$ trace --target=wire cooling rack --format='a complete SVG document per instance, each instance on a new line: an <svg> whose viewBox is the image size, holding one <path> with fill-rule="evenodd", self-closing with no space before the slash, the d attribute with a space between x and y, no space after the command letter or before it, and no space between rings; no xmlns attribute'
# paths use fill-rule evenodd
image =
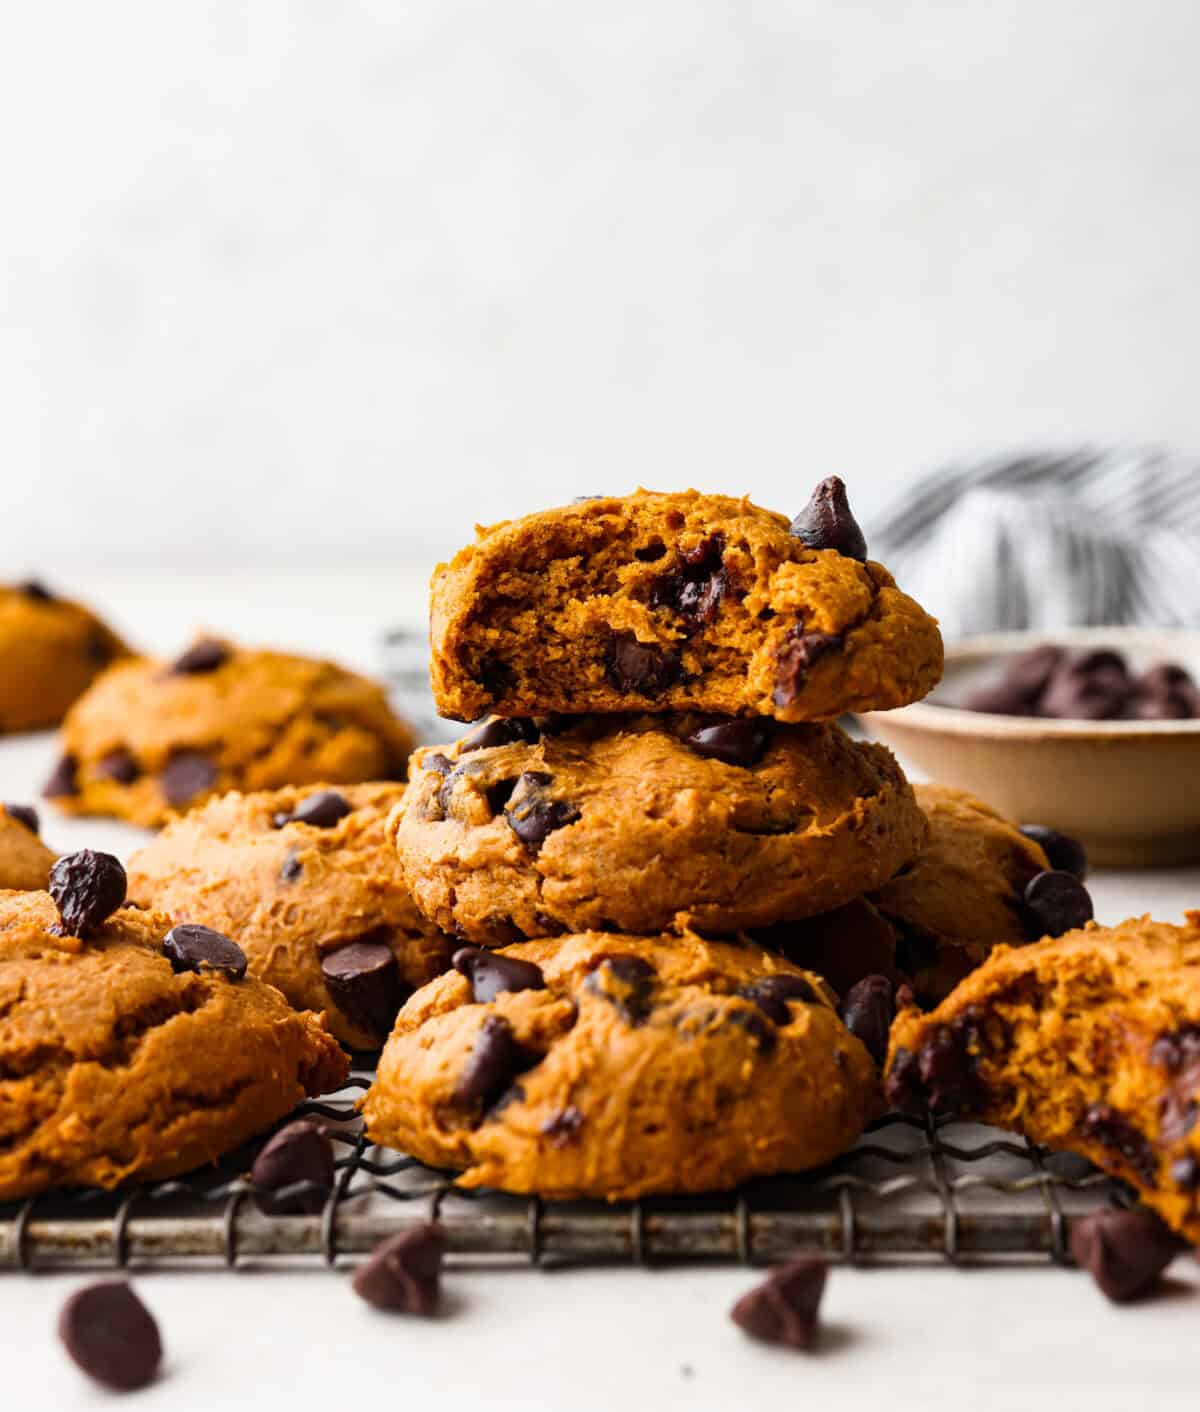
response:
<svg viewBox="0 0 1200 1412"><path fill-rule="evenodd" d="M967 1264L1066 1262L1070 1220L1121 1195L1115 1184L1085 1162L974 1124L921 1122L898 1114L882 1118L837 1162L815 1173L758 1181L726 1195L700 1198L656 1198L626 1203L552 1202L454 1188L451 1174L435 1171L405 1155L367 1143L352 1105L371 1077L358 1072L336 1096L303 1105L298 1114L324 1118L338 1152L335 1187L317 1215L269 1215L260 1210L248 1172L260 1142L197 1174L109 1194L91 1190L46 1196L0 1207L0 1269L19 1270L88 1266L165 1265L215 1268L301 1262L333 1264L362 1255L384 1238L434 1218L443 1224L451 1257L502 1257L531 1264L658 1263L701 1260L760 1264L802 1253L818 1253L833 1261L867 1264L939 1261ZM299 1195L303 1183L281 1194Z"/></svg>

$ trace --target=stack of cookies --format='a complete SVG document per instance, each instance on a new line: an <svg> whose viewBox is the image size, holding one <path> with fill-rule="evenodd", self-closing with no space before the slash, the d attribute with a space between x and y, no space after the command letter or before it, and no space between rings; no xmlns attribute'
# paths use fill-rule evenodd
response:
<svg viewBox="0 0 1200 1412"><path fill-rule="evenodd" d="M409 891L424 917L461 941L450 972L420 989L401 1010L364 1107L371 1137L461 1174L461 1182L558 1197L619 1197L728 1188L755 1175L819 1166L851 1143L874 1112L891 989L866 983L841 1006L826 980L766 944L777 933L882 889L927 846L928 825L912 789L886 749L852 741L833 723L843 712L897 707L924 696L940 678L943 648L936 624L868 555L839 480L827 480L794 522L735 498L688 493L598 497L489 529L433 577L433 690L443 716L483 722L455 744L414 753L407 792L388 820Z"/></svg>

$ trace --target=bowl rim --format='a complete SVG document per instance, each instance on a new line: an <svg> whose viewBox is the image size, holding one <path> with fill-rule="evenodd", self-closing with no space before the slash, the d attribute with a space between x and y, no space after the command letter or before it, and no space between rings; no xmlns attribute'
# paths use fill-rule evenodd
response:
<svg viewBox="0 0 1200 1412"><path fill-rule="evenodd" d="M1049 736L1077 740L1124 739L1200 736L1200 718L1147 721L1106 720L1094 721L1012 716L923 701L890 711L863 713L866 720L888 720L909 727L952 734L1002 738L1032 739ZM946 665L982 657L1007 655L1045 643L1070 647L1105 646L1134 648L1152 645L1165 656L1172 655L1170 643L1177 642L1187 655L1200 658L1200 629L1112 626L1009 630L967 636L946 644Z"/></svg>

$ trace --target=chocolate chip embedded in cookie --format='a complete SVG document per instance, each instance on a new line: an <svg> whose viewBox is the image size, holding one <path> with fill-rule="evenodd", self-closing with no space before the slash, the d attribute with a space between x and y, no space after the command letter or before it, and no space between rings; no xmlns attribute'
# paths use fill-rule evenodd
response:
<svg viewBox="0 0 1200 1412"><path fill-rule="evenodd" d="M346 1076L348 1061L317 1015L293 1011L274 988L248 976L238 979L218 969L178 969L164 946L172 920L162 913L122 908L88 927L87 939L64 933L59 910L46 892L0 893L0 992L5 998L5 1023L0 1032L0 1200L14 1200L53 1187L114 1186L186 1172L238 1147L288 1113L302 1098L334 1089Z"/></svg>
<svg viewBox="0 0 1200 1412"><path fill-rule="evenodd" d="M137 903L167 911L178 921L235 937L251 973L278 987L296 1007L324 1011L332 1033L353 1049L379 1048L407 994L449 967L449 940L419 913L401 877L384 827L388 813L401 799L405 786L384 783L304 788L222 796L176 820L129 860L129 895Z"/></svg>
<svg viewBox="0 0 1200 1412"><path fill-rule="evenodd" d="M753 946L711 942L692 935L649 938L595 932L515 945L499 954L510 971L488 976L486 1000L480 1000L480 971L473 962L434 981L409 999L381 1056L377 1079L362 1103L371 1140L400 1148L435 1166L461 1169L460 1183L563 1198L625 1199L656 1192L695 1192L726 1189L754 1176L819 1166L852 1143L875 1108L874 1064L863 1045L843 1026L824 983Z"/></svg>
<svg viewBox="0 0 1200 1412"><path fill-rule="evenodd" d="M942 671L942 645L935 621L897 588L885 569L866 559L866 545L845 501L844 485L831 477L794 523L741 499L690 492L597 497L481 530L476 542L434 573L431 609L432 679L439 712L453 719L472 720L492 710L507 718L543 712L697 711L727 716L760 715L791 722L835 718L847 711L885 709L919 699L937 683Z"/></svg>
<svg viewBox="0 0 1200 1412"><path fill-rule="evenodd" d="M536 721L489 723L454 746L416 752L405 802L389 823L416 904L443 930L485 946L591 928L649 934L675 929L683 918L707 932L731 932L823 910L882 882L913 857L925 838L925 824L912 792L891 755L880 746L855 743L836 727L816 724L789 726L767 720L714 722L709 716L643 715Z"/></svg>
<svg viewBox="0 0 1200 1412"><path fill-rule="evenodd" d="M135 660L112 668L73 706L63 726L61 759L45 792L61 809L78 814L109 814L148 826L160 826L171 812L192 809L213 794L231 790L403 778L412 738L409 728L392 713L380 686L331 663L201 639L172 663Z"/></svg>
<svg viewBox="0 0 1200 1412"><path fill-rule="evenodd" d="M60 597L37 581L0 588L0 707L0 734L37 730L58 725L69 707L110 663L129 654L127 646L86 607Z"/></svg>
<svg viewBox="0 0 1200 1412"><path fill-rule="evenodd" d="M1075 1151L1135 1187L1142 1200L1192 1243L1200 1238L1200 915L1192 911L1183 927L1136 918L1109 929L1094 925L1022 948L999 947L929 1015L909 1007L898 1016L891 1032L887 1092L894 1105L908 1110L955 1114L1014 1129L1047 1146Z"/></svg>
<svg viewBox="0 0 1200 1412"><path fill-rule="evenodd" d="M28 807L14 804L0 804L0 889L29 890L46 889L55 854L42 843L38 833L36 813Z"/></svg>

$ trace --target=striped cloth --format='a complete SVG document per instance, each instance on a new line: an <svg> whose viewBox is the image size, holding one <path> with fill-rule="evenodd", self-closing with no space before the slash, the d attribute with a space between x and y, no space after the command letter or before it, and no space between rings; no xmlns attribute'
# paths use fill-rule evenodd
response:
<svg viewBox="0 0 1200 1412"><path fill-rule="evenodd" d="M1086 447L1064 451L1041 449L958 460L920 479L867 526L871 556L887 565L903 588L939 618L947 637L1000 629L1048 629L1077 625L1200 626L1200 460L1157 449Z"/></svg>

